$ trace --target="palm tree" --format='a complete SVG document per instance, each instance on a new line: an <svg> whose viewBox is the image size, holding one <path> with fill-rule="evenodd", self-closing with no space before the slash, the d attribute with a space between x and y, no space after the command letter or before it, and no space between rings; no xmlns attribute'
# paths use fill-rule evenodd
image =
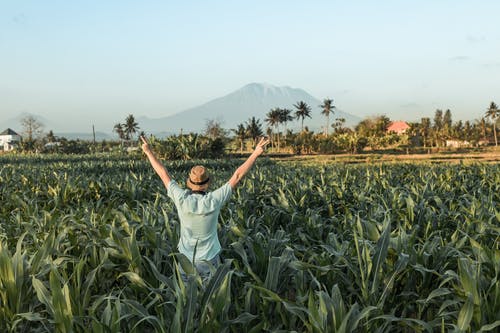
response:
<svg viewBox="0 0 500 333"><path fill-rule="evenodd" d="M277 139L278 153L280 148L279 133L280 115L280 109L278 108L273 108L267 113L265 121L268 123L271 128L273 127L276 129ZM271 133L271 139L272 137L272 131Z"/></svg>
<svg viewBox="0 0 500 333"><path fill-rule="evenodd" d="M451 134L452 124L452 117L450 109L447 109L444 114L443 117L443 132L445 139L449 139Z"/></svg>
<svg viewBox="0 0 500 333"><path fill-rule="evenodd" d="M235 134L240 143L240 153L243 153L244 141L247 137L247 131L244 125L245 124L238 124L237 128L232 130Z"/></svg>
<svg viewBox="0 0 500 333"><path fill-rule="evenodd" d="M123 148L123 141L125 138L124 124L118 123L114 125L113 130L115 132L118 134L120 142L120 146L122 150Z"/></svg>
<svg viewBox="0 0 500 333"><path fill-rule="evenodd" d="M117 133L119 137L120 140L123 140L125 138L124 125L120 123L118 123L114 125L113 131Z"/></svg>
<svg viewBox="0 0 500 333"><path fill-rule="evenodd" d="M476 126L480 129L480 133L482 136L483 140L487 141L486 140L487 132L487 126L486 122L485 117L480 118L482 119L476 119Z"/></svg>
<svg viewBox="0 0 500 333"><path fill-rule="evenodd" d="M425 149L427 146L427 142L431 127L431 123L430 118L424 117L425 118L421 118L421 122L419 128L419 134L422 136L423 140L423 145Z"/></svg>
<svg viewBox="0 0 500 333"><path fill-rule="evenodd" d="M260 123L260 120L259 120L254 117L251 117L247 122L247 134L253 141L253 145L255 146L258 138L263 135L262 126Z"/></svg>
<svg viewBox="0 0 500 333"><path fill-rule="evenodd" d="M434 138L436 147L439 147L442 140L443 122L443 111L439 109L438 108L435 112L433 130Z"/></svg>
<svg viewBox="0 0 500 333"><path fill-rule="evenodd" d="M295 116L296 120L301 119L301 132L302 132L304 128L303 124L304 120L305 117L311 118L311 108L303 101L301 101L296 104L293 106L297 109L295 112Z"/></svg>
<svg viewBox="0 0 500 333"><path fill-rule="evenodd" d="M468 120L466 120L463 127L463 133L465 140L469 141L472 140L473 136L473 127L470 121Z"/></svg>
<svg viewBox="0 0 500 333"><path fill-rule="evenodd" d="M132 135L136 133L136 132L139 128L138 124L135 120L134 116L131 113L126 119L123 128L126 140L130 140L132 137Z"/></svg>
<svg viewBox="0 0 500 333"><path fill-rule="evenodd" d="M331 99L324 99L322 105L319 106L323 109L321 113L326 116L327 120L325 130L325 135L328 136L329 124L329 120L330 114L333 114L336 108L333 104L333 100Z"/></svg>
<svg viewBox="0 0 500 333"><path fill-rule="evenodd" d="M493 102L491 102L490 105L485 114L485 117L491 119L493 123L495 146L498 146L498 143L496 129L496 124L497 120L500 116L500 111L497 105Z"/></svg>
<svg viewBox="0 0 500 333"><path fill-rule="evenodd" d="M280 119L279 123L284 125L284 137L286 140L287 127L287 123L293 120L293 118L291 114L292 110L285 108L281 108L280 111Z"/></svg>

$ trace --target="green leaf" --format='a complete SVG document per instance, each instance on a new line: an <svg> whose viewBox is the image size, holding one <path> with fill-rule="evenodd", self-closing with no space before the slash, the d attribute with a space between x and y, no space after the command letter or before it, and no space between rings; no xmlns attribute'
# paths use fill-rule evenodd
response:
<svg viewBox="0 0 500 333"><path fill-rule="evenodd" d="M210 280L205 290L201 301L200 306L202 310L201 318L201 322L205 322L207 317L209 308L208 304L212 298L216 295L224 282L226 278L230 274L230 270L231 260L225 260L224 264L220 265L217 270L213 276Z"/></svg>
<svg viewBox="0 0 500 333"><path fill-rule="evenodd" d="M42 281L38 280L34 275L32 278L32 284L35 291L37 295L38 300L46 306L50 314L53 315L55 311L52 304L52 300L50 294L48 290L45 286Z"/></svg>
<svg viewBox="0 0 500 333"><path fill-rule="evenodd" d="M245 312L240 314L234 319L230 320L229 320L224 323L232 325L237 324L248 324L259 316L251 314L247 312Z"/></svg>
<svg viewBox="0 0 500 333"><path fill-rule="evenodd" d="M372 260L373 265L372 267L373 281L372 279L371 293L374 294L377 292L379 283L379 277L380 271L385 260L387 256L391 230L390 221L387 217L384 223L384 230L380 238L377 243L375 250L375 253Z"/></svg>
<svg viewBox="0 0 500 333"><path fill-rule="evenodd" d="M188 281L186 286L186 290L187 294L186 296L185 317L186 323L184 331L187 332L191 332L193 329L193 320L196 309L197 301L198 290L197 283L197 277L194 275L188 275Z"/></svg>
<svg viewBox="0 0 500 333"><path fill-rule="evenodd" d="M264 287L271 290L276 291L278 285L279 279L279 275L281 267L281 258L279 257L270 257L265 281L264 283Z"/></svg>
<svg viewBox="0 0 500 333"><path fill-rule="evenodd" d="M490 331L498 327L500 327L500 320L498 320L493 323L485 325L482 326L478 332L485 332Z"/></svg>
<svg viewBox="0 0 500 333"><path fill-rule="evenodd" d="M132 272L128 271L130 272L124 272L119 274L118 278L122 277L123 276L127 278L132 284L146 289L147 287L146 283L145 282L139 274Z"/></svg>
<svg viewBox="0 0 500 333"><path fill-rule="evenodd" d="M468 328L469 330L471 320L473 315L474 308L474 304L472 295L469 295L466 300L462 308L459 313L457 320L457 327L460 333L461 332L465 332Z"/></svg>
<svg viewBox="0 0 500 333"><path fill-rule="evenodd" d="M423 304L427 304L432 300L435 298L436 298L451 294L452 292L447 288L438 288L431 291L426 299L421 300L417 300L417 302Z"/></svg>

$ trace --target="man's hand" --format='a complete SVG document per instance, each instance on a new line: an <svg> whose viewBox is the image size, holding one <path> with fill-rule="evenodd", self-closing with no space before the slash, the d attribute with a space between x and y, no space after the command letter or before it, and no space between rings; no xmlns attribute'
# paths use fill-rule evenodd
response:
<svg viewBox="0 0 500 333"><path fill-rule="evenodd" d="M248 158L234 173L230 179L229 183L232 189L235 189L240 180L246 175L249 170L253 165L258 157L262 154L267 144L269 144L269 138L263 136L259 141L255 148L253 152Z"/></svg>
<svg viewBox="0 0 500 333"><path fill-rule="evenodd" d="M265 149L267 145L270 141L268 137L262 137L256 146L254 152L257 153L258 156L262 154Z"/></svg>
<svg viewBox="0 0 500 333"><path fill-rule="evenodd" d="M142 147L143 152L146 153L147 153L151 152L149 145L149 144L146 138L142 136L140 136L141 141L143 142Z"/></svg>
<svg viewBox="0 0 500 333"><path fill-rule="evenodd" d="M140 138L143 144L142 145L142 149L144 153L145 153L153 168L160 177L164 184L167 189L171 180L170 176L167 170L156 157L149 147L149 144L146 138L142 136L140 136Z"/></svg>

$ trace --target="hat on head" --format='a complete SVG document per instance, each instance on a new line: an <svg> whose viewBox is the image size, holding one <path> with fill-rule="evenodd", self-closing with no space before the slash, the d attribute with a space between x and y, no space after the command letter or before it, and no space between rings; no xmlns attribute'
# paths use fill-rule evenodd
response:
<svg viewBox="0 0 500 333"><path fill-rule="evenodd" d="M208 187L210 183L210 179L207 171L205 167L201 166L197 165L199 166L194 166L191 170L188 178L186 183L189 188L194 191L205 191Z"/></svg>

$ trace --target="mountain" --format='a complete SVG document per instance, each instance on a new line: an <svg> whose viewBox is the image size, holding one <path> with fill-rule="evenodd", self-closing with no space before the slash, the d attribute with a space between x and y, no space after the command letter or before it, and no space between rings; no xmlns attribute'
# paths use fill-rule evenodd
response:
<svg viewBox="0 0 500 333"><path fill-rule="evenodd" d="M215 120L221 123L222 127L226 129L235 129L238 124L245 123L252 117L259 119L265 130L267 125L265 121L266 115L272 108L287 108L292 110L292 116L296 110L293 105L302 100L311 107L311 118L304 119L304 125L313 131L320 132L325 125L325 118L321 113L320 105L322 101L312 96L302 89L287 87L279 87L268 84L256 83L250 83L239 89L224 96L211 100L206 103L169 116L159 118L135 117L141 131L161 137L173 134L195 132L200 133L204 131L208 120ZM38 115L24 113L0 124L0 131L10 128L21 134L23 130L20 120L28 116L32 116L44 125L44 133L52 129L56 136L65 137L69 139L76 139L93 140L92 129L87 131L83 129L73 132L69 130L66 122L62 119L47 119ZM335 118L346 118L346 126L354 126L362 120L355 116L335 109L334 114L330 116L330 124L334 122ZM102 140L117 139L116 133L112 133L112 124L109 124L109 132L96 132L96 140ZM300 122L295 120L287 124L287 128L295 131L300 130ZM101 119L95 121L102 125L105 121Z"/></svg>
<svg viewBox="0 0 500 333"><path fill-rule="evenodd" d="M322 114L319 105L323 102L301 89L286 87L277 87L269 84L251 83L225 96L210 101L202 105L188 109L170 116L153 119L145 117L136 118L141 130L147 133L177 134L181 132L202 132L208 120L216 120L221 122L223 128L229 129L236 128L238 124L245 123L250 117L257 117L265 127L266 114L273 108L287 108L295 112L293 105L300 101L307 103L311 108L312 119L304 119L304 125L315 131L320 131L325 124L325 118ZM361 119L351 114L336 110L330 118L330 124L336 118L342 117L346 119L346 126L352 126L358 123ZM286 126L291 129L300 129L300 121L295 121Z"/></svg>

